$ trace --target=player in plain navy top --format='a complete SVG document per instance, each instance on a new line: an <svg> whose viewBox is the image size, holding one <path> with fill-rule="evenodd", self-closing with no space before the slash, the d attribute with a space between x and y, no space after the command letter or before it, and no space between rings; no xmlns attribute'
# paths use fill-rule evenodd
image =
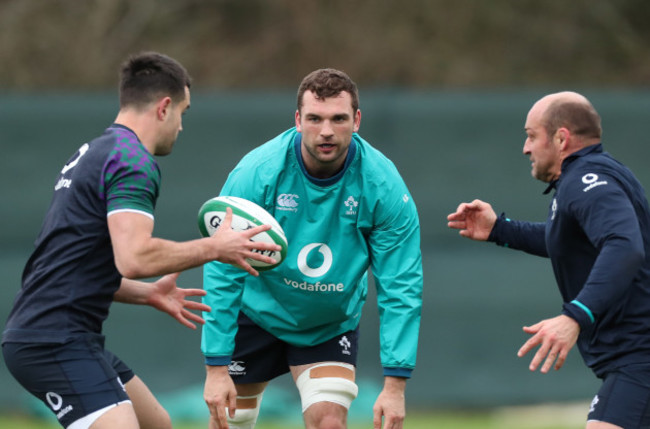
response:
<svg viewBox="0 0 650 429"><path fill-rule="evenodd" d="M102 325L113 301L151 306L170 315L191 329L204 320L189 310L209 311L210 307L186 297L205 295L202 289L181 289L176 286L177 272L215 260L239 265L254 276L258 274L244 259L251 258L270 263L275 261L253 250L270 250L280 246L251 242L250 237L271 227L267 225L238 233L229 228L232 216L230 211L223 226L212 237L184 242L175 242L153 237L154 208L159 191L160 171L154 156L169 154L182 128L182 116L190 106L190 77L181 64L166 56L151 51L130 57L123 65L120 86L120 108L115 122L99 137L82 145L63 167L54 184L54 195L31 255L24 270L22 283L3 333L2 346L5 363L18 382L50 408L62 426L70 429L139 428L171 428L170 418L145 385L124 362L104 348ZM163 275L153 283L132 280Z"/></svg>
<svg viewBox="0 0 650 429"><path fill-rule="evenodd" d="M523 151L531 160L533 177L549 184L545 193L553 193L546 222L538 223L510 220L503 214L498 217L489 204L479 200L460 204L456 211L448 216L449 226L460 230L460 235L476 240L488 241L550 259L563 301L561 314L523 329L532 336L518 351L520 357L539 345L530 365L531 372L541 366L542 373L561 368L570 349L576 344L585 362L604 383L590 405L586 429L625 428L650 428L650 208L643 188L631 171L604 151L601 142L600 117L586 97L573 92L562 92L545 96L530 109L525 126L527 137Z"/></svg>

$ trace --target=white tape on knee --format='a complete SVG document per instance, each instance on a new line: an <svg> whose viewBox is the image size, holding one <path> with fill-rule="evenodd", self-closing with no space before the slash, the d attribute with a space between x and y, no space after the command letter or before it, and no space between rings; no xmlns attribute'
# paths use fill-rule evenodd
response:
<svg viewBox="0 0 650 429"><path fill-rule="evenodd" d="M229 429L254 429L258 417L261 404L262 394L261 392L260 394L251 396L237 396L237 400L247 400L256 399L256 406L253 408L237 408L235 412L235 416L232 418L229 417L228 411L226 408L227 416L227 421Z"/></svg>
<svg viewBox="0 0 650 429"><path fill-rule="evenodd" d="M317 368L328 369L337 369L331 367L339 367L346 368L354 375L354 366L347 364L335 362L316 365L303 372L296 380L296 385L300 393L303 412L312 405L319 402L332 402L343 406L348 409L358 393L358 387L352 380L338 376L327 376L319 375Z"/></svg>

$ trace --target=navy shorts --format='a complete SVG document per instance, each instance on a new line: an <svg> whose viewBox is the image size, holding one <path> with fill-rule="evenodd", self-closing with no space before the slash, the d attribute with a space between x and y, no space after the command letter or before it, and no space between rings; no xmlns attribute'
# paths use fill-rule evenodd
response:
<svg viewBox="0 0 650 429"><path fill-rule="evenodd" d="M635 365L628 365L606 375L599 391L592 401L588 419L610 423L628 429L650 429L650 364L639 364Z"/></svg>
<svg viewBox="0 0 650 429"><path fill-rule="evenodd" d="M331 361L347 363L356 366L358 350L358 328L339 335L318 345L309 347L297 347L280 340L257 325L241 311L238 318L238 331L235 338L235 348L229 369L229 373L235 384L266 382L278 376L289 372L289 366L301 365L326 361Z"/></svg>
<svg viewBox="0 0 650 429"><path fill-rule="evenodd" d="M23 343L7 342L2 345L4 359L9 370L14 377L23 387L42 401L55 415L62 426L66 427L75 421L93 412L129 399L123 385L134 377L133 371L117 357L103 348L103 336L77 338L64 343Z"/></svg>

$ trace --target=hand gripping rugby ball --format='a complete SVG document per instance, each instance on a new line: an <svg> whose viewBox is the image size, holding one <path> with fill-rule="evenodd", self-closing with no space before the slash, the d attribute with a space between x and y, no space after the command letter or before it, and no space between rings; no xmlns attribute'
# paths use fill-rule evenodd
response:
<svg viewBox="0 0 650 429"><path fill-rule="evenodd" d="M230 207L233 213L231 227L234 231L242 231L266 224L272 225L271 229L253 236L250 240L259 242L274 243L281 246L281 251L263 251L267 255L276 260L277 264L269 264L248 258L247 262L258 271L264 271L272 269L279 265L286 256L288 244L284 231L275 218L263 208L256 204L243 198L228 196L220 196L206 201L199 210L198 219L198 224L200 232L203 237L212 236L226 216L226 208Z"/></svg>

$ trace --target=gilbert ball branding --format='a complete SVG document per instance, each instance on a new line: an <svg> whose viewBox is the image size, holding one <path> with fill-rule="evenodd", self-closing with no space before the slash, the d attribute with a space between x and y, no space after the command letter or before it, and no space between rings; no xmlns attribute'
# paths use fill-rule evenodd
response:
<svg viewBox="0 0 650 429"><path fill-rule="evenodd" d="M265 271L276 267L286 258L288 243L284 231L275 218L262 207L246 199L230 196L220 196L206 201L200 208L198 216L198 224L201 235L205 237L213 235L225 218L227 206L231 208L233 213L231 226L234 231L242 231L266 224L271 225L271 229L253 236L250 240L258 242L273 243L281 246L281 251L259 251L276 260L277 264L268 264L257 260L247 259L252 267L259 271Z"/></svg>

